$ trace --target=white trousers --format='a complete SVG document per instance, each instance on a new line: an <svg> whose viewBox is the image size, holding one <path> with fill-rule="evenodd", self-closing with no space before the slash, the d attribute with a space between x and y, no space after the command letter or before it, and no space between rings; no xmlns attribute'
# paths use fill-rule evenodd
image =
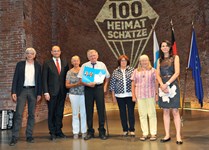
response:
<svg viewBox="0 0 209 150"><path fill-rule="evenodd" d="M84 95L75 95L69 94L70 102L71 102L72 112L72 126L73 134L79 134L79 132L84 133L88 132L87 131L86 117L85 100ZM80 114L80 120L79 117L79 112Z"/></svg>
<svg viewBox="0 0 209 150"><path fill-rule="evenodd" d="M157 119L156 115L155 100L154 98L146 98L144 99L139 99L137 100L138 104L138 109L140 121L141 127L142 132L144 136L147 136L149 134L148 119L149 117L150 133L152 135L156 135L157 133Z"/></svg>

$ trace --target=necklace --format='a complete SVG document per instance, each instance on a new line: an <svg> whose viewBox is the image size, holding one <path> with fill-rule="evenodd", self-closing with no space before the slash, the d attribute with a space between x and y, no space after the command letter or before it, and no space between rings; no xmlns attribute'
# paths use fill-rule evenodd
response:
<svg viewBox="0 0 209 150"><path fill-rule="evenodd" d="M142 78L145 78L146 70L147 69L142 69Z"/></svg>
<svg viewBox="0 0 209 150"><path fill-rule="evenodd" d="M76 68L73 68L73 72L78 73L80 69L80 67Z"/></svg>

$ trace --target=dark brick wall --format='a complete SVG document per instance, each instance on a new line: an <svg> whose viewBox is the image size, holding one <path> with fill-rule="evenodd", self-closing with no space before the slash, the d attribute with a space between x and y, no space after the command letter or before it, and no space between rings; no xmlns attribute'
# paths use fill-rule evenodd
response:
<svg viewBox="0 0 209 150"><path fill-rule="evenodd" d="M42 64L44 60L48 59L50 56L50 51L52 43L52 28L51 23L52 19L51 12L51 0L44 0L46 1L39 0L33 1L35 0L24 0L23 5L23 24L24 24L23 28L25 29L26 41L26 47L31 47L31 46L35 48L37 52L37 61L38 61ZM48 115L48 111L46 102L43 97L42 102L38 104L37 103L35 117L36 115L36 122L46 119ZM22 117L24 118L23 125L26 123L27 119L27 106Z"/></svg>
<svg viewBox="0 0 209 150"><path fill-rule="evenodd" d="M99 1L93 0L90 2L86 0L70 1L65 0L67 1L59 1L59 20L58 31L59 29L58 42L63 47L65 56L69 56L67 57L70 58L74 55L79 55L81 58L82 63L87 61L86 55L86 51L89 49L97 49L100 54L100 60L104 61L108 66L108 68L112 71L116 66L114 57L108 46L98 30L94 22L94 20L102 7L105 1L106 0L101 0Z"/></svg>
<svg viewBox="0 0 209 150"><path fill-rule="evenodd" d="M0 3L0 109L11 109L15 107L15 104L11 102L10 94L11 88L11 84L13 76L14 69L17 61L18 61L24 58L22 54L23 54L24 49L25 45L24 41L25 37L23 26L22 18L23 10L22 0L12 1L5 0L1 0Z"/></svg>
<svg viewBox="0 0 209 150"><path fill-rule="evenodd" d="M24 52L27 47L34 47L37 52L37 59L41 64L45 59L50 57L50 51L52 43L52 28L51 23L52 19L51 14L51 1L49 0L44 1L40 0L32 1L34 0L20 0L12 1L2 0L0 7L0 39L1 44L0 49L1 64L0 69L0 109L15 109L16 104L11 100L10 95L12 80L15 67L16 63L21 60L24 60ZM36 111L36 121L40 121L47 118L47 107L44 98L41 103L37 104ZM23 114L23 127L26 123L27 119L27 107L26 107Z"/></svg>

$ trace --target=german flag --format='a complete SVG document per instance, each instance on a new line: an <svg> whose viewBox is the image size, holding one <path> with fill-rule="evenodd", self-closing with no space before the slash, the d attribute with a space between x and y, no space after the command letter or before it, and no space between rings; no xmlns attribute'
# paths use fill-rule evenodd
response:
<svg viewBox="0 0 209 150"><path fill-rule="evenodd" d="M177 47L175 38L173 24L171 19L171 23L170 21L171 25L171 39L172 49L173 55L177 55Z"/></svg>

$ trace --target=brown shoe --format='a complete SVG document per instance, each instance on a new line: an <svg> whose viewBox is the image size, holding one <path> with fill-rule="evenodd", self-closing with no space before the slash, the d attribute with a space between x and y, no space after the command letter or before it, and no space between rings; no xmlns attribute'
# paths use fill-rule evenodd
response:
<svg viewBox="0 0 209 150"><path fill-rule="evenodd" d="M155 135L151 135L150 140L151 141L156 141L157 140L157 136Z"/></svg>
<svg viewBox="0 0 209 150"><path fill-rule="evenodd" d="M146 135L144 135L140 138L141 141L145 141L150 138Z"/></svg>
<svg viewBox="0 0 209 150"><path fill-rule="evenodd" d="M135 132L130 132L130 136L133 137L135 137Z"/></svg>

